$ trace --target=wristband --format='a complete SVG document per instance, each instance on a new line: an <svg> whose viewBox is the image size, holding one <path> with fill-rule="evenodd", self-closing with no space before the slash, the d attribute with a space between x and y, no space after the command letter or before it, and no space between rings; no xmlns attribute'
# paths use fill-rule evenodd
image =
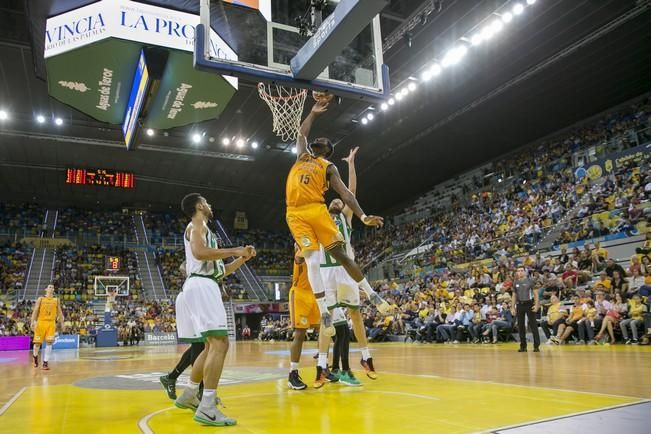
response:
<svg viewBox="0 0 651 434"><path fill-rule="evenodd" d="M364 224L365 220L369 217L366 214L362 214L362 217L361 215L360 219Z"/></svg>

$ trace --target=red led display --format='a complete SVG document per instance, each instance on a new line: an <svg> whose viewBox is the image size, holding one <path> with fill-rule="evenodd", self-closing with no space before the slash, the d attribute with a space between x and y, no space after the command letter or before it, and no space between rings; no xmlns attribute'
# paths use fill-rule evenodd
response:
<svg viewBox="0 0 651 434"><path fill-rule="evenodd" d="M87 185L94 185L118 188L134 188L135 184L135 177L133 173L115 171L104 169L84 169L68 168L66 171L66 184Z"/></svg>

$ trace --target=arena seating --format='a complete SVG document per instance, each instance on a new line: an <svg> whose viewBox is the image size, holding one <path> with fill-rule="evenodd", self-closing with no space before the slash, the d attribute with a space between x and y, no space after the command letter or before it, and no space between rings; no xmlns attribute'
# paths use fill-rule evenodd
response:
<svg viewBox="0 0 651 434"><path fill-rule="evenodd" d="M28 246L17 243L4 242L0 244L0 295L5 294L14 290L22 289L24 284L29 263L33 249Z"/></svg>
<svg viewBox="0 0 651 434"><path fill-rule="evenodd" d="M41 207L35 204L28 203L24 204L0 203L0 234L23 236L37 236L42 229L43 219L46 211Z"/></svg>

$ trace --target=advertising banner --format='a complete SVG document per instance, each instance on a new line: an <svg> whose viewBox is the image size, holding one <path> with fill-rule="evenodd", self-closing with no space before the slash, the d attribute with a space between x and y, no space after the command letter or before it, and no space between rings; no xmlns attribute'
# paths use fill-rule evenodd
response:
<svg viewBox="0 0 651 434"><path fill-rule="evenodd" d="M608 155L608 157L588 163L586 166L579 167L575 169L575 178L580 181L587 176L590 181L609 175L629 162L639 162L644 156L648 154L651 145L642 145Z"/></svg>
<svg viewBox="0 0 651 434"><path fill-rule="evenodd" d="M30 336L2 336L0 339L0 351L25 350L30 350Z"/></svg>
<svg viewBox="0 0 651 434"><path fill-rule="evenodd" d="M155 333L145 333L145 337L144 342L145 345L177 345L177 336L175 332L157 332Z"/></svg>
<svg viewBox="0 0 651 434"><path fill-rule="evenodd" d="M193 68L192 55L184 52L172 51L168 58L167 66L153 101L148 110L149 112L144 123L145 127L157 129L167 129L184 125L196 123L218 117L222 112L235 93L235 89L224 77L206 72L198 71Z"/></svg>
<svg viewBox="0 0 651 434"><path fill-rule="evenodd" d="M73 335L58 335L55 339L53 346L53 350L64 349L79 349L79 337L78 333Z"/></svg>

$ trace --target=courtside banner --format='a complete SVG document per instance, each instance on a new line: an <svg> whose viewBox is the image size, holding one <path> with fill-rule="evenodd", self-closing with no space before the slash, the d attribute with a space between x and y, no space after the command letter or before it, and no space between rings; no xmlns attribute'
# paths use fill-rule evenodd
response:
<svg viewBox="0 0 651 434"><path fill-rule="evenodd" d="M0 338L0 351L25 350L30 350L30 336L4 336Z"/></svg>
<svg viewBox="0 0 651 434"><path fill-rule="evenodd" d="M145 333L144 345L177 345L177 336L175 332L158 332L156 333Z"/></svg>
<svg viewBox="0 0 651 434"><path fill-rule="evenodd" d="M79 349L79 337L78 333L73 335L58 335L55 339L53 346L53 350L66 349Z"/></svg>

